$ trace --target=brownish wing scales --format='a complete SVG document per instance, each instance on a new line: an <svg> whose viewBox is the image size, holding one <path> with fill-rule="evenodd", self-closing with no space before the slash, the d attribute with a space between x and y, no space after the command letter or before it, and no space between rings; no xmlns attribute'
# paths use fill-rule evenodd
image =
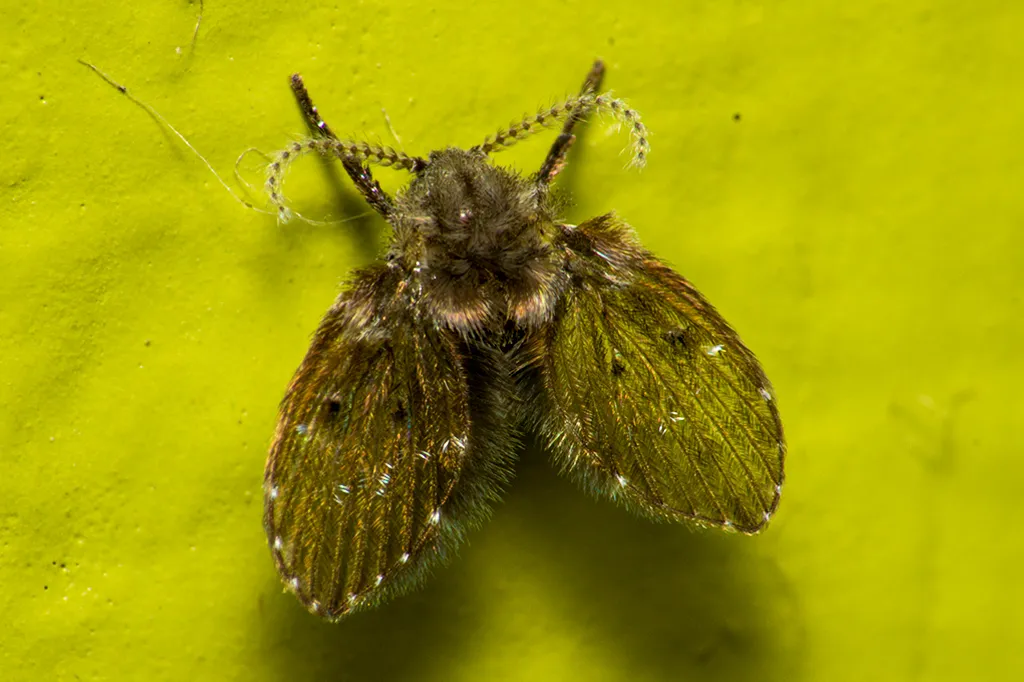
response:
<svg viewBox="0 0 1024 682"><path fill-rule="evenodd" d="M363 270L326 315L282 402L277 429L265 472L265 527L277 567L286 584L311 611L329 619L371 606L412 587L457 543L466 529L487 515L487 503L506 480L512 442L505 426L506 392L500 381L482 387L469 373L490 375L490 359L477 353L471 357L456 336L421 318L414 288L392 268L382 264ZM484 442L482 429L492 430L495 439Z"/></svg>
<svg viewBox="0 0 1024 682"><path fill-rule="evenodd" d="M672 520L687 519L746 532L757 532L776 510L783 480L784 438L772 387L752 353L717 312L690 283L644 250L626 225L609 214L563 230L560 242L570 280L556 320L537 345L532 362L539 377L538 406L532 418L550 443L559 465L594 489L650 516Z"/></svg>

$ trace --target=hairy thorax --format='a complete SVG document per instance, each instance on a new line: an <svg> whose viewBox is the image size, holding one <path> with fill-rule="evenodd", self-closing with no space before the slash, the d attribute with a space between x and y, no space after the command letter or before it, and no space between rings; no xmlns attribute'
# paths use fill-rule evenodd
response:
<svg viewBox="0 0 1024 682"><path fill-rule="evenodd" d="M431 154L428 166L397 199L394 241L389 259L405 270L430 313L464 336L483 334L501 329L508 320L529 328L550 320L560 288L560 270L551 243L555 227L546 189L506 168L492 166L482 153L451 148Z"/></svg>

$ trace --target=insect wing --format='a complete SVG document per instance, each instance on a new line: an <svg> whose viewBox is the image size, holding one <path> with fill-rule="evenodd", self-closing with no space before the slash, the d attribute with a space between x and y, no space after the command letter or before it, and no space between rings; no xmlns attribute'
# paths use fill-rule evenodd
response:
<svg viewBox="0 0 1024 682"><path fill-rule="evenodd" d="M471 423L469 387L457 338L417 318L407 282L383 264L363 271L325 317L284 398L265 474L265 526L278 570L287 585L311 611L331 619L374 604L412 587L461 532L459 525L445 516L464 469Z"/></svg>
<svg viewBox="0 0 1024 682"><path fill-rule="evenodd" d="M753 533L765 524L777 506L783 478L784 439L772 388L755 358L725 321L692 285L639 246L630 228L609 214L563 230L560 242L570 280L559 315L549 329L539 359L543 408L536 417L562 467L591 487L647 515L673 520L686 519Z"/></svg>

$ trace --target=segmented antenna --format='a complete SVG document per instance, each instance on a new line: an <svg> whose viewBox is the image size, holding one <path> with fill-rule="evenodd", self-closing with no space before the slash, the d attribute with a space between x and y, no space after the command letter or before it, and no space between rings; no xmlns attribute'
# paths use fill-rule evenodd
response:
<svg viewBox="0 0 1024 682"><path fill-rule="evenodd" d="M628 127L632 138L632 157L630 165L641 167L646 164L646 157L649 152L648 133L638 113L622 100L614 97L609 92L600 95L584 94L571 97L564 101L534 115L524 117L521 121L486 138L483 143L472 148L487 154L509 147L541 130L559 123L574 114L585 115L593 111L609 113Z"/></svg>
<svg viewBox="0 0 1024 682"><path fill-rule="evenodd" d="M289 166L297 159L310 153L318 153L325 156L334 156L343 160L352 160L360 163L364 162L414 172L418 172L427 166L426 160L406 154L390 147L359 142L318 137L295 142L283 150L271 155L272 160L267 169L267 179L265 185L270 201L276 209L280 220L287 221L290 217L291 213L284 203L284 198L280 190L284 176Z"/></svg>
<svg viewBox="0 0 1024 682"><path fill-rule="evenodd" d="M562 122L574 115L584 116L592 112L608 113L628 127L632 138L630 166L643 167L649 152L648 133L637 112L621 100L608 93L597 95L586 93L568 99L534 115L524 117L521 121L486 138L482 144L472 147L470 151L479 151L488 154L507 148L541 130ZM286 222L293 215L286 206L281 190L283 178L289 166L300 157L313 152L326 156L334 156L340 159L391 167L417 173L424 169L428 163L425 159L409 155L386 146L326 137L315 137L295 142L273 155L267 168L266 191L281 221Z"/></svg>

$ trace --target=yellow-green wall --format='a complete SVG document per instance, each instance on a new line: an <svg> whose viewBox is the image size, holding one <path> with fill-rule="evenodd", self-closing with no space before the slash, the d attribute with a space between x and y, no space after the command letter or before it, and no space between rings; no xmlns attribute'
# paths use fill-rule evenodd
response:
<svg viewBox="0 0 1024 682"><path fill-rule="evenodd" d="M870 2L481 2L473 10L411 2L207 2L197 42L189 49L198 4L8 1L0 28L0 678L7 680L1012 680L1024 676L1024 523L1021 421L1024 416L1024 87L1024 5L1003 0ZM92 60L165 115L226 177L243 149L276 149L304 130L286 83L299 70L337 133L392 143L383 107L407 151L420 154L447 144L467 146L521 114L575 90L595 55L609 62L608 86L635 105L652 131L650 166L640 173L623 169L626 138L601 121L588 127L562 183L574 194L573 221L616 208L654 249L700 287L757 351L777 389L790 446L787 484L779 514L765 534L752 538L653 525L588 497L548 469L543 451L528 449L505 502L454 562L413 595L335 626L320 624L280 589L261 529L261 475L278 399L345 272L371 258L386 226L367 218L336 226L276 223L235 203L194 156L137 107L75 61ZM365 210L346 187L342 209L329 176L312 160L292 176L288 192L313 215L351 218ZM497 157L532 170L543 156L550 135ZM247 178L259 178L252 156L241 167Z"/></svg>

